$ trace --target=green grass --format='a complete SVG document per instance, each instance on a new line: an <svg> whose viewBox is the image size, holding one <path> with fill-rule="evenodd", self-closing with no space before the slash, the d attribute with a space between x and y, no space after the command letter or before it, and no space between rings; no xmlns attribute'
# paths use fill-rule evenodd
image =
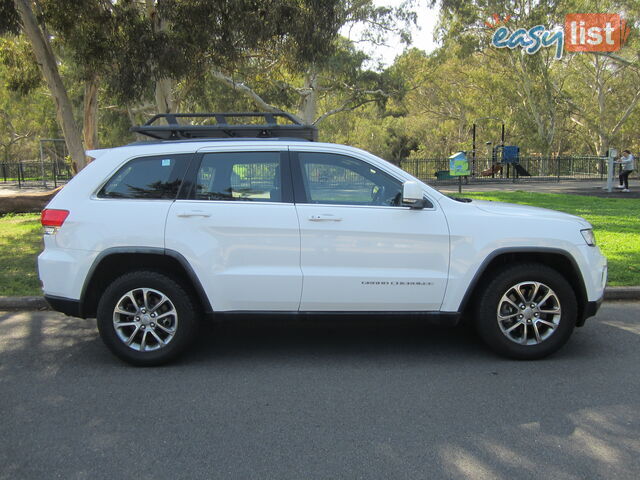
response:
<svg viewBox="0 0 640 480"><path fill-rule="evenodd" d="M581 216L591 222L594 228L599 246L609 260L609 284L615 286L640 285L640 201L632 199L606 199L583 196L524 192L505 192L465 193L466 197L523 204L554 209ZM38 295L41 293L36 268L36 257L42 248L42 232L37 214L21 214L0 217L0 296Z"/></svg>
<svg viewBox="0 0 640 480"><path fill-rule="evenodd" d="M610 199L585 196L516 191L514 192L498 192L464 193L463 196L471 198L522 204L558 210L583 217L593 225L598 245L608 260L609 270L609 285L616 286L631 286L640 285L640 201L633 199Z"/></svg>
<svg viewBox="0 0 640 480"><path fill-rule="evenodd" d="M10 296L41 295L41 291L37 274L36 257L42 249L42 232L38 214L19 214L0 217L0 296Z"/></svg>

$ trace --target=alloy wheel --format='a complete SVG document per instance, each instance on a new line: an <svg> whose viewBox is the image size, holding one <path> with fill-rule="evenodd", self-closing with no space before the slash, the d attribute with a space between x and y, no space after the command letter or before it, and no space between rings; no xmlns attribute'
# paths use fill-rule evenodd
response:
<svg viewBox="0 0 640 480"><path fill-rule="evenodd" d="M549 286L543 283L534 281L525 281L509 287L499 301L497 311L497 321L501 331L509 340L521 345L536 345L542 343L554 334L560 324L562 312L559 297Z"/></svg>
<svg viewBox="0 0 640 480"><path fill-rule="evenodd" d="M113 313L113 325L118 338L131 349L141 352L155 351L164 347L175 337L178 325L178 316L175 306L167 296L158 290L147 288L138 288L126 292L116 303Z"/></svg>

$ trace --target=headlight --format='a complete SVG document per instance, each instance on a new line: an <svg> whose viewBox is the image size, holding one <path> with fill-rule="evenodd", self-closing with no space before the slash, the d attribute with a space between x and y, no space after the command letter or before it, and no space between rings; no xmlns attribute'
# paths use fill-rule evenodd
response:
<svg viewBox="0 0 640 480"><path fill-rule="evenodd" d="M594 246L596 245L596 241L595 236L592 229L585 229L580 231L586 243L590 246Z"/></svg>

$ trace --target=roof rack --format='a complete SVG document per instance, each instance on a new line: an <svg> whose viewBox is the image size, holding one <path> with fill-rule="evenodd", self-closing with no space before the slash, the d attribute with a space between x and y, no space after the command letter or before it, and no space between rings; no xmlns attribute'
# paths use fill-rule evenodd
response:
<svg viewBox="0 0 640 480"><path fill-rule="evenodd" d="M265 113L253 112L251 113L198 113L190 114L178 113L158 114L154 116L143 125L131 127L131 131L162 140L175 140L205 138L227 138L231 137L260 138L287 137L305 139L311 141L317 141L317 128L312 125L303 124L290 113ZM230 118L262 118L264 123L228 123ZM194 124L194 120L208 120L214 119L215 123ZM190 123L179 123L178 119L189 119ZM166 124L158 124L158 120L166 119ZM278 119L283 119L288 123L278 123Z"/></svg>

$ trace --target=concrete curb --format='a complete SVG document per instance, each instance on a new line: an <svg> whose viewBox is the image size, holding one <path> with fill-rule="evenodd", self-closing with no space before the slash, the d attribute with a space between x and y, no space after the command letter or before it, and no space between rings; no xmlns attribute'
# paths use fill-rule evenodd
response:
<svg viewBox="0 0 640 480"><path fill-rule="evenodd" d="M0 310L48 310L50 308L44 298L39 296L11 297L4 297L0 296ZM630 287L606 287L604 301L640 301L640 286L634 286Z"/></svg>
<svg viewBox="0 0 640 480"><path fill-rule="evenodd" d="M606 287L605 292L604 300L626 300L635 301L640 300L640 286L634 286L630 287Z"/></svg>
<svg viewBox="0 0 640 480"><path fill-rule="evenodd" d="M22 297L0 297L0 310L36 310L49 309L49 306L42 296L24 296Z"/></svg>

